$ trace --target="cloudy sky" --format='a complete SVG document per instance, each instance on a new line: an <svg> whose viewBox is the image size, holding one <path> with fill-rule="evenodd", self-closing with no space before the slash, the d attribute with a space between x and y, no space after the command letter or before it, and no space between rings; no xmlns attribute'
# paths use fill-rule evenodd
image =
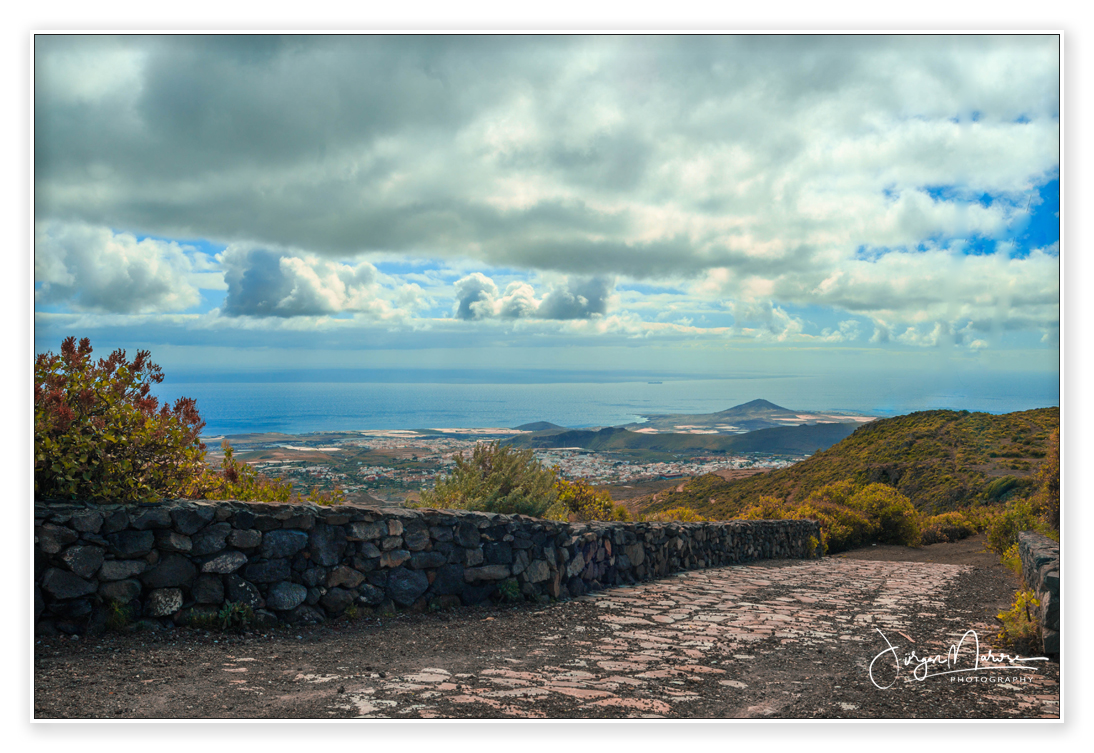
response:
<svg viewBox="0 0 1094 753"><path fill-rule="evenodd" d="M89 336L96 349L147 348L171 376L225 375L314 369L487 370L518 366L560 380L590 373L683 376L814 371L860 373L958 372L1056 374L1059 350L1059 43L1055 36L860 36L174 37L36 36L34 44L35 348L55 351L65 335Z"/></svg>

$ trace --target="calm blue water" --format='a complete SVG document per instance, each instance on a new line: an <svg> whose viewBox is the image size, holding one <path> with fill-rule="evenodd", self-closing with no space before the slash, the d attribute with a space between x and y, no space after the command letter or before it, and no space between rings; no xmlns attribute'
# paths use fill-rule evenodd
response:
<svg viewBox="0 0 1094 753"><path fill-rule="evenodd" d="M833 376L663 381L660 385L644 382L511 384L336 383L164 383L156 391L160 398L195 397L209 435L275 431L296 434L318 431L385 429L511 427L535 421L548 421L567 427L619 425L636 421L643 415L658 413L713 413L760 397L796 410L848 410L880 415L897 415L919 410L942 408L1000 413L1059 405L1059 386L1057 378L1025 375L965 375L923 379L923 375L848 378Z"/></svg>

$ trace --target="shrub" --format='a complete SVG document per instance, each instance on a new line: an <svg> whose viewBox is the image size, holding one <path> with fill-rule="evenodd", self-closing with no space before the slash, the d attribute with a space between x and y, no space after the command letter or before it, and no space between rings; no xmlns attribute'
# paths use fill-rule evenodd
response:
<svg viewBox="0 0 1094 753"><path fill-rule="evenodd" d="M911 546L919 546L921 541L919 515L908 498L893 487L884 484L876 483L867 486L851 495L846 503L849 507L864 512L876 522L878 542L884 543Z"/></svg>
<svg viewBox="0 0 1094 753"><path fill-rule="evenodd" d="M705 522L709 519L700 515L690 508L686 507L677 507L647 516L645 520L656 522Z"/></svg>
<svg viewBox="0 0 1094 753"><path fill-rule="evenodd" d="M870 542L876 536L877 526L865 513L846 506L823 501L807 501L795 509L791 517L795 519L813 519L819 522L821 530L821 545L824 553L834 553L858 547Z"/></svg>
<svg viewBox="0 0 1094 753"><path fill-rule="evenodd" d="M621 505L614 504L609 493L604 490L598 490L583 479L572 481L558 476L555 482L557 497L555 504L544 514L546 518L560 520L568 520L577 522L592 521L626 521L630 519L629 512Z"/></svg>
<svg viewBox="0 0 1094 753"><path fill-rule="evenodd" d="M1046 524L1041 517L1039 506L1031 499L1013 499L1007 503L1004 509L993 517L987 528L987 548L996 553L1002 555L1013 545L1017 543L1019 531L1036 531L1058 541L1059 533Z"/></svg>
<svg viewBox="0 0 1094 753"><path fill-rule="evenodd" d="M738 517L742 519L757 520L769 520L784 519L791 516L793 512L782 501L770 496L762 496Z"/></svg>
<svg viewBox="0 0 1094 753"><path fill-rule="evenodd" d="M1017 591L1014 601L1010 610L1000 613L996 616L1003 624L999 637L1000 641L1015 648L1024 653L1032 653L1037 651L1041 644L1041 629L1039 621L1030 608L1037 608L1041 605L1032 590Z"/></svg>
<svg viewBox="0 0 1094 753"><path fill-rule="evenodd" d="M108 358L93 361L90 340L68 337L62 343L60 356L48 351L35 359L34 415L35 427L35 497L43 499L76 499L130 502L180 495L180 491L204 468L204 447L199 438L204 425L192 399L181 398L172 406L162 405L150 394L151 386L163 381L161 368L149 360L150 352L141 350L131 362L123 350L115 350Z"/></svg>
<svg viewBox="0 0 1094 753"><path fill-rule="evenodd" d="M954 542L969 537L977 532L976 524L961 512L948 512L928 517L924 522L922 528L922 543L926 544Z"/></svg>
<svg viewBox="0 0 1094 753"><path fill-rule="evenodd" d="M1059 530L1060 518L1060 484L1059 475L1060 453L1060 438L1058 428L1050 436L1046 457L1037 474L1038 488L1033 497L1034 503L1040 515L1046 524L1055 530Z"/></svg>
<svg viewBox="0 0 1094 753"><path fill-rule="evenodd" d="M555 485L556 475L554 471L543 467L530 449L519 450L496 442L476 445L470 459L458 456L452 472L438 481L434 489L422 491L422 505L430 507L474 510L499 513L541 516L555 503L558 493Z"/></svg>

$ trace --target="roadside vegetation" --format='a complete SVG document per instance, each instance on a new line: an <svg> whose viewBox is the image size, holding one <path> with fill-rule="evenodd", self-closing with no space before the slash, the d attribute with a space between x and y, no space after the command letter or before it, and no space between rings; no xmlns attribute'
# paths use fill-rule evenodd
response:
<svg viewBox="0 0 1094 753"><path fill-rule="evenodd" d="M35 499L105 501L132 503L170 498L223 499L275 502L309 501L325 505L342 502L342 492L299 494L289 482L263 476L246 464L234 459L230 445L224 441L224 457L219 468L208 466L200 433L204 425L193 399L180 397L173 405L162 404L150 393L153 385L163 382L163 372L143 349L130 361L123 350L116 350L107 358L93 359L90 340L64 339L59 354L47 352L35 358L34 413L34 477Z"/></svg>

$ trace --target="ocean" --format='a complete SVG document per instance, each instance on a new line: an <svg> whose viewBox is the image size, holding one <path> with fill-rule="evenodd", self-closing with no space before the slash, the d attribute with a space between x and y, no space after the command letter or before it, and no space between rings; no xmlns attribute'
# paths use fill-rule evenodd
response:
<svg viewBox="0 0 1094 753"><path fill-rule="evenodd" d="M164 382L154 392L162 399L193 397L206 424L205 436L262 432L302 433L382 429L514 427L539 420L570 427L611 426L639 421L645 415L668 413L712 413L761 397L789 409L808 411L848 411L887 416L938 408L1002 413L1059 405L1059 382L1056 378L1025 374L990 374L970 376L967 372L959 377L926 379L921 375L873 377L801 376L755 379L666 380L656 384L644 381L600 383L482 384L312 382Z"/></svg>

